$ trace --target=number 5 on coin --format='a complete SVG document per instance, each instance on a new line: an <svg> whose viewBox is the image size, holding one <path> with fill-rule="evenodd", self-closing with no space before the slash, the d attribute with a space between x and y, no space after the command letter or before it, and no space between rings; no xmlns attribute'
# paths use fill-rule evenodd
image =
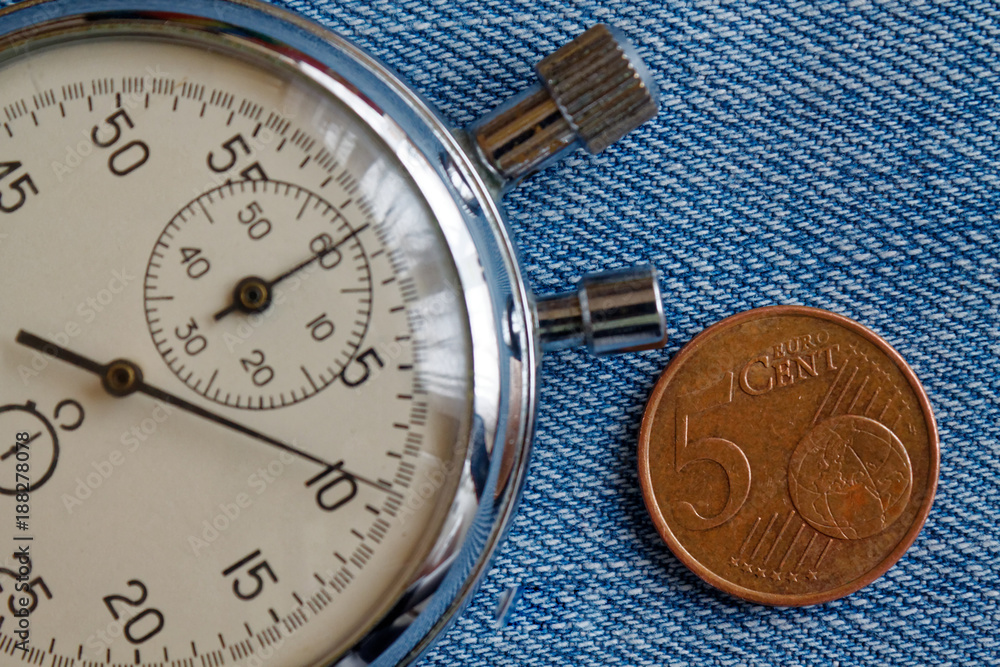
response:
<svg viewBox="0 0 1000 667"><path fill-rule="evenodd" d="M714 516L702 516L690 502L678 500L674 502L672 508L679 523L688 530L708 530L722 525L737 514L748 497L751 481L750 464L744 452L732 441L718 437L705 437L689 442L690 423L693 416L713 408L732 403L735 386L733 372L727 372L719 382L706 388L680 396L676 410L676 435L674 471L680 475L692 464L702 461L713 462L721 466L728 480L729 494L724 508Z"/></svg>

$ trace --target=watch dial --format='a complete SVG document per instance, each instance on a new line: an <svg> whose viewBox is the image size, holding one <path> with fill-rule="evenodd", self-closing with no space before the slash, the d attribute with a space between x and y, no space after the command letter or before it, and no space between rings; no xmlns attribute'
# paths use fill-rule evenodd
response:
<svg viewBox="0 0 1000 667"><path fill-rule="evenodd" d="M138 34L91 27L86 33L45 36L0 53L0 258L6 287L0 295L0 438L0 517L20 541L6 540L4 569L0 569L0 642L19 642L18 626L28 626L38 664L214 666L236 664L321 665L345 650L396 601L435 541L461 476L471 412L471 357L469 327L459 280L432 210L388 144L349 107L300 71L227 39L161 25ZM101 384L124 382L126 396L114 397ZM104 366L118 359L128 362L109 377ZM31 484L30 494L17 495L19 479ZM68 353L92 360L89 369Z"/></svg>

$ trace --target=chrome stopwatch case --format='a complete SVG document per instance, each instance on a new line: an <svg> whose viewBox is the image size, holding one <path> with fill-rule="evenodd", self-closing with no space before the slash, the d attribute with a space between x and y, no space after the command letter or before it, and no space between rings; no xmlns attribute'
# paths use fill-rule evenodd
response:
<svg viewBox="0 0 1000 667"><path fill-rule="evenodd" d="M655 113L655 96L638 61L613 29L598 25L538 64L540 83L465 130L449 130L419 96L356 46L296 16L250 1L143 0L55 0L18 3L0 13L0 424L0 648L3 664L307 667L404 663L415 659L454 617L488 564L517 502L526 469L541 350L586 343L598 354L658 343L665 334L655 273L647 267L585 277L572 293L535 300L521 275L497 200L524 176L580 145L597 152Z"/></svg>

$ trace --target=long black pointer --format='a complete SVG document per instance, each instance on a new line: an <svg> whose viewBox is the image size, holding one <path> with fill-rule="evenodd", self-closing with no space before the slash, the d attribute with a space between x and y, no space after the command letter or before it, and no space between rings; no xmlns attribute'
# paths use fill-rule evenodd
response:
<svg viewBox="0 0 1000 667"><path fill-rule="evenodd" d="M200 407L168 392L148 384L138 375L131 386L131 392L139 392L255 439L330 469L336 469L358 481L394 496L402 497L400 493L344 469L342 461L334 465L314 455ZM20 329L15 342L66 362L104 378L114 364L102 365L93 360ZM123 362L134 368L138 368L130 362Z"/></svg>

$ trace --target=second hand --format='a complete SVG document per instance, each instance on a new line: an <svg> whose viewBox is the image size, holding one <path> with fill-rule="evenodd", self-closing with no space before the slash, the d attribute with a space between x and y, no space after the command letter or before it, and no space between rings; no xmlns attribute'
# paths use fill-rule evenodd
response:
<svg viewBox="0 0 1000 667"><path fill-rule="evenodd" d="M100 376L104 389L113 396L122 397L138 392L179 408L230 429L325 467L338 469L358 481L401 499L401 493L343 469L343 461L332 464L312 454L205 409L166 391L145 382L138 365L126 360L117 360L105 365L101 364L21 329L16 337L16 342Z"/></svg>
<svg viewBox="0 0 1000 667"><path fill-rule="evenodd" d="M43 434L40 430L39 432L32 436L27 440L22 443L18 443L13 446L5 453L0 457L0 461L5 460L11 456L15 454L18 449L24 448Z"/></svg>

